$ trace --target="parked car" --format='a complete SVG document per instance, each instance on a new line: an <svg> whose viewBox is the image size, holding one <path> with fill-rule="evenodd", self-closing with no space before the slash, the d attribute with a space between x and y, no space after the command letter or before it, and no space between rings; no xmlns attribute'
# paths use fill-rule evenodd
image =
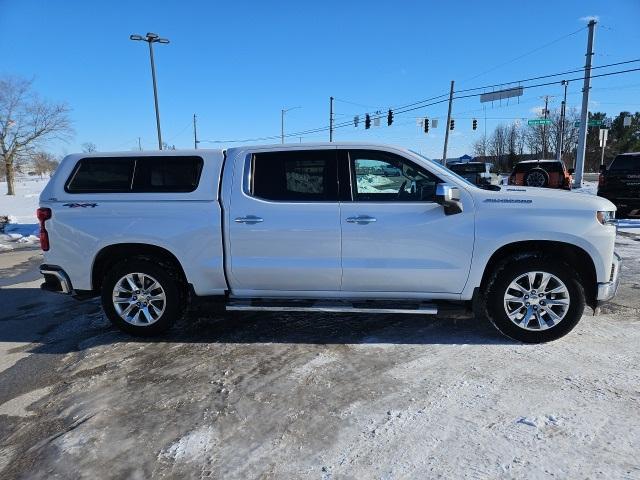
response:
<svg viewBox="0 0 640 480"><path fill-rule="evenodd" d="M100 295L106 316L118 327L135 335L153 335L168 329L183 313L189 302L205 298L230 311L282 311L435 314L441 302L468 302L479 316L487 317L504 334L524 342L544 342L566 335L581 318L585 304L592 307L616 295L621 259L613 252L617 228L610 222L616 206L604 198L529 188L480 189L448 169L409 150L382 145L323 143L306 145L245 147L217 150L72 154L65 158L41 195L38 216L45 262L40 269L45 278L44 289L86 298ZM393 167L400 173L394 178L370 168Z"/></svg>
<svg viewBox="0 0 640 480"><path fill-rule="evenodd" d="M566 189L571 189L571 176L573 173L573 169L567 170L563 162L556 160L527 160L519 162L515 165L508 182L511 185Z"/></svg>
<svg viewBox="0 0 640 480"><path fill-rule="evenodd" d="M501 177L494 169L493 164L485 162L463 162L451 164L448 167L454 172L480 187L492 185L496 186L501 184Z"/></svg>
<svg viewBox="0 0 640 480"><path fill-rule="evenodd" d="M599 178L598 191L598 195L608 199L615 204L618 210L617 215L620 218L640 216L640 152L619 154L608 167L602 169Z"/></svg>

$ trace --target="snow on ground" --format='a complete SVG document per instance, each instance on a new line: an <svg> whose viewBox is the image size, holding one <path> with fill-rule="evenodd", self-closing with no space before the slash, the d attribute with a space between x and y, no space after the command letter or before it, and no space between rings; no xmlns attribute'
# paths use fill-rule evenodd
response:
<svg viewBox="0 0 640 480"><path fill-rule="evenodd" d="M619 294L594 317L588 309L575 330L560 340L542 345L523 345L500 337L487 321L443 313L434 318L417 316L260 313L229 317L212 314L189 317L160 340L135 339L112 329L105 320L96 301L82 302L38 291L38 254L21 250L0 255L0 267L16 274L0 280L3 310L0 321L0 478L62 478L325 479L467 478L489 479L597 478L638 479L640 440L640 349L640 283L640 236L621 234L615 247L625 259Z"/></svg>
<svg viewBox="0 0 640 480"><path fill-rule="evenodd" d="M0 252L10 250L15 248L34 245L38 243L39 229L35 211L38 207L39 195L48 182L48 178L20 176L16 180L16 195L12 196L6 195L6 182L0 182L0 217L9 216L9 221L4 230L4 234L0 232Z"/></svg>
<svg viewBox="0 0 640 480"><path fill-rule="evenodd" d="M595 195L597 195L598 182L596 181L583 181L583 186L579 188L574 188L570 191L580 193L585 193Z"/></svg>

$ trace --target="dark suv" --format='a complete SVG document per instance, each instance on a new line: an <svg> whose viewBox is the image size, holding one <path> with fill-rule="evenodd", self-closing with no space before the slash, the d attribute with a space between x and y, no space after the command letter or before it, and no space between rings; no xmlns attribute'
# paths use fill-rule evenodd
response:
<svg viewBox="0 0 640 480"><path fill-rule="evenodd" d="M618 210L616 216L620 218L640 216L640 152L619 154L607 168L602 168L599 178L598 191L598 195L606 198L616 205Z"/></svg>

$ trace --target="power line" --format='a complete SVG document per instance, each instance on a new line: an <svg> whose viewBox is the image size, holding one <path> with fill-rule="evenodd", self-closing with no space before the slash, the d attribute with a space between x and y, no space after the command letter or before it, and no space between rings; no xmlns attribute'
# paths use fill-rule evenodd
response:
<svg viewBox="0 0 640 480"><path fill-rule="evenodd" d="M554 40L512 59L498 65L478 74L473 77L464 80L460 83L465 83L468 81L473 80L481 76L496 70L497 69L521 59L527 56L550 46L576 34L587 28L586 26L573 32L558 38Z"/></svg>
<svg viewBox="0 0 640 480"><path fill-rule="evenodd" d="M394 108L394 114L402 114L435 105L447 102L448 98L440 99L449 95L447 94L442 94L431 98L415 102ZM278 135L266 136L242 139L226 140L201 140L202 143L245 143L272 140L281 137ZM289 133L283 136L288 137L304 136L328 131L330 129L329 125L307 130ZM592 75L591 78L595 78L634 72L640 71L640 67L612 72L608 72L596 75ZM523 86L528 89L542 87L562 83L559 81L553 81L536 84ZM623 62L617 62L613 64L605 65L596 68L603 68L640 61L640 58ZM455 100L477 97L483 95L483 93L472 94L452 97ZM333 126L334 129L352 125L353 121L345 121L347 122L338 123ZM386 112L380 112L382 113L370 115L371 121L386 116ZM572 72L564 72L557 74L551 74L534 78L539 79L552 77L566 74ZM486 86L463 90L454 93L460 93L482 89L490 87ZM532 80L531 79L512 82L507 82L500 85L519 83ZM564 80L571 81L584 80L584 77L577 77Z"/></svg>
<svg viewBox="0 0 640 480"><path fill-rule="evenodd" d="M489 85L461 90L456 91L455 93L461 93L465 92L491 88L508 85L520 84L535 80L560 76L584 71L584 67L583 67L563 72L533 77L509 82L505 82L497 84ZM630 60L598 66L591 67L592 70L632 63L640 62L640 59L634 59ZM526 85L524 88L528 88Z"/></svg>

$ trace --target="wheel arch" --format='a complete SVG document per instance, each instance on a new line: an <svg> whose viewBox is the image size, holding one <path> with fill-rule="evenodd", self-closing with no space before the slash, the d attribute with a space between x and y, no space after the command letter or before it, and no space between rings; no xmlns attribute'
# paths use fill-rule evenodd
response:
<svg viewBox="0 0 640 480"><path fill-rule="evenodd" d="M186 285L188 281L182 265L174 254L165 248L156 245L139 243L120 243L106 246L97 253L94 259L91 272L92 288L95 291L99 291L106 273L110 267L123 260L130 258L151 258L166 266L174 271Z"/></svg>
<svg viewBox="0 0 640 480"><path fill-rule="evenodd" d="M484 292L490 280L491 276L505 259L518 254L537 254L554 257L565 262L574 267L579 276L585 292L586 302L590 307L595 308L597 301L597 281L596 268L593 260L587 251L580 247L566 242L547 240L529 240L513 242L502 246L493 253L485 266L480 284L480 291Z"/></svg>

